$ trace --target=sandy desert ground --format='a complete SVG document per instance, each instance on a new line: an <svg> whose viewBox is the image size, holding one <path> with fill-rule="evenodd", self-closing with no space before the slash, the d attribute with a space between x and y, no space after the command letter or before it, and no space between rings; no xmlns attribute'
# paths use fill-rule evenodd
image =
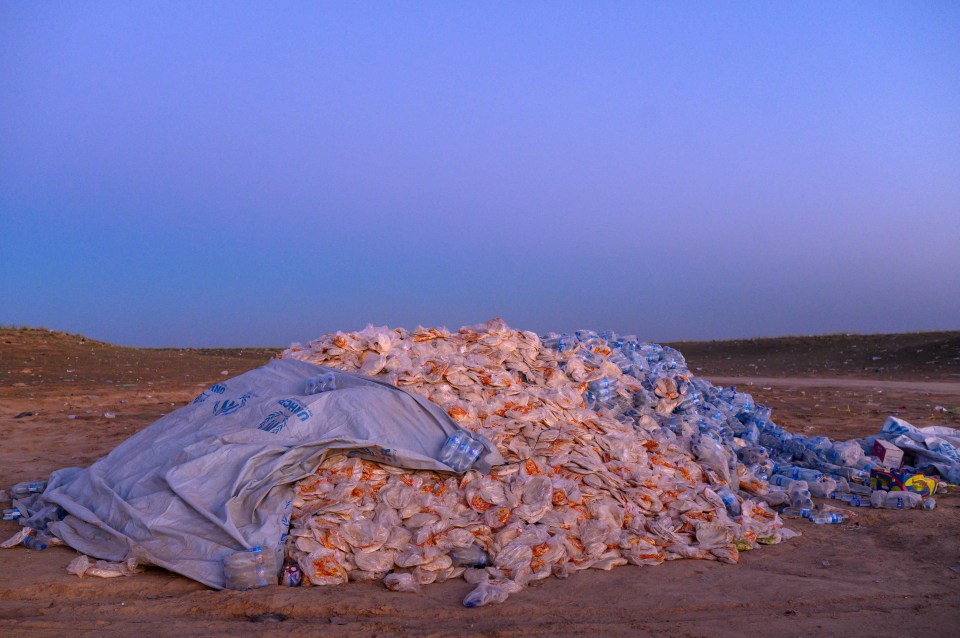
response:
<svg viewBox="0 0 960 638"><path fill-rule="evenodd" d="M858 509L852 522L825 527L794 520L789 526L804 535L789 542L744 553L738 566L686 560L650 567L630 566L541 581L501 604L468 610L459 603L472 586L461 580L425 587L421 594L396 594L372 583L354 583L332 588L266 588L246 592L216 591L155 567L136 577L105 580L68 575L64 568L77 553L63 546L36 553L22 548L0 550L0 636L57 636L376 635L431 636L596 635L739 636L745 635L960 636L960 495L955 491L938 497L939 508L931 512ZM88 465L130 435L193 398L202 386L260 365L277 351L268 349L196 350L122 348L72 335L41 330L0 330L0 486L44 477L60 467ZM919 425L960 425L960 332L870 336L839 336L677 344L696 373L722 385L736 385L773 409L774 420L792 430L846 439L876 432L889 413ZM16 522L2 522L0 538L17 532Z"/></svg>

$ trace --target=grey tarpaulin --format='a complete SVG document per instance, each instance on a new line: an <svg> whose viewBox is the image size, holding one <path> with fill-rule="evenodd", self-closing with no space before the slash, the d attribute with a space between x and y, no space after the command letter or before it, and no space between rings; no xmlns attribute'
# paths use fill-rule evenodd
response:
<svg viewBox="0 0 960 638"><path fill-rule="evenodd" d="M304 396L305 380L327 369L297 360L273 360L269 364L206 389L194 402L162 418L121 444L88 468L67 468L53 473L43 494L28 505L31 514L23 524L42 526L44 518L57 506L69 513L64 519L50 523L49 530L75 549L98 558L116 561L132 558L169 569L216 588L224 587L222 560L227 554L258 545L280 551L289 526L294 482L313 473L327 451L344 448L367 458L412 469L452 471L436 459L444 440L459 427L438 405L374 378L335 371L337 390ZM504 461L489 441L483 440L488 452L477 465L481 471Z"/></svg>

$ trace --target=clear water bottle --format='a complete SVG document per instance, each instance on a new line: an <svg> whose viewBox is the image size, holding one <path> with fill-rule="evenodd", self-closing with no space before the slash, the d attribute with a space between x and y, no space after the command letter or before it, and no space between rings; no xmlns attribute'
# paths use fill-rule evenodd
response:
<svg viewBox="0 0 960 638"><path fill-rule="evenodd" d="M32 494L40 494L45 490L47 483L46 481L35 481L33 482L23 482L13 486L7 490L8 494L13 498L21 499L29 496Z"/></svg>
<svg viewBox="0 0 960 638"><path fill-rule="evenodd" d="M769 480L770 484L782 487L788 489L796 480L780 474L776 474L778 475L771 476Z"/></svg>
<svg viewBox="0 0 960 638"><path fill-rule="evenodd" d="M821 436L816 437L808 437L803 445L808 449L816 453L818 456L826 453L832 447L832 443L829 438Z"/></svg>
<svg viewBox="0 0 960 638"><path fill-rule="evenodd" d="M780 516L784 518L806 518L810 516L811 512L811 508L807 507L799 507L790 505L792 506L787 507L780 512Z"/></svg>
<svg viewBox="0 0 960 638"><path fill-rule="evenodd" d="M277 582L276 557L272 551L264 551L262 547L258 546L248 550L235 552L227 556L223 561L225 581L225 587L229 589L242 590L266 586Z"/></svg>
<svg viewBox="0 0 960 638"><path fill-rule="evenodd" d="M2 514L2 520L6 521L13 520L17 520L23 516L23 512L18 508L14 507L14 508L3 509Z"/></svg>
<svg viewBox="0 0 960 638"><path fill-rule="evenodd" d="M439 460L457 472L463 472L470 468L478 459L483 449L482 443L472 437L466 432L462 430L456 430L445 442L438 456Z"/></svg>
<svg viewBox="0 0 960 638"><path fill-rule="evenodd" d="M767 481L769 482L770 477L763 465L757 463L746 465L746 469L749 474L761 480Z"/></svg>
<svg viewBox="0 0 960 638"><path fill-rule="evenodd" d="M323 372L323 373L307 379L305 383L305 394L310 395L335 390L336 388L336 376L331 372Z"/></svg>
<svg viewBox="0 0 960 638"><path fill-rule="evenodd" d="M878 490L873 492L870 498L871 505L876 508L901 509L909 509L916 508L922 500L920 495L912 492L898 491L887 492Z"/></svg>
<svg viewBox="0 0 960 638"><path fill-rule="evenodd" d="M492 564L488 553L479 546L475 544L468 547L455 549L450 554L453 564L457 566L476 568L483 568Z"/></svg>
<svg viewBox="0 0 960 638"><path fill-rule="evenodd" d="M600 403L605 403L611 400L615 393L614 385L615 381L608 378L602 378L588 383L588 389L585 397L589 403L593 404Z"/></svg>
<svg viewBox="0 0 960 638"><path fill-rule="evenodd" d="M460 446L456 461L457 467L459 472L465 472L475 464L483 450L483 445L477 440L468 436L464 444Z"/></svg>
<svg viewBox="0 0 960 638"><path fill-rule="evenodd" d="M463 442L467 435L463 430L456 430L453 434L449 436L442 446L438 458L441 462L451 467L454 467L454 463L460 446Z"/></svg>
<svg viewBox="0 0 960 638"><path fill-rule="evenodd" d="M761 432L769 423L772 412L771 408L763 406L756 406L753 412L753 421Z"/></svg>
<svg viewBox="0 0 960 638"><path fill-rule="evenodd" d="M782 473L787 476L794 479L810 482L819 481L823 479L824 477L823 473L816 470L806 468L794 467L790 467L789 469L785 468Z"/></svg>
<svg viewBox="0 0 960 638"><path fill-rule="evenodd" d="M848 503L850 506L861 507L870 507L871 505L869 498L868 498L863 495L859 494L851 493Z"/></svg>
<svg viewBox="0 0 960 638"><path fill-rule="evenodd" d="M711 404L704 405L704 414L710 423L715 426L719 427L725 424L727 420L726 416L722 410Z"/></svg>
<svg viewBox="0 0 960 638"><path fill-rule="evenodd" d="M922 501L922 508L925 510L932 510L936 508L936 500L932 497L928 497Z"/></svg>
<svg viewBox="0 0 960 638"><path fill-rule="evenodd" d="M751 395L744 393L737 393L734 398L732 405L738 414L750 414L755 408L755 404Z"/></svg>
<svg viewBox="0 0 960 638"><path fill-rule="evenodd" d="M717 491L717 492L724 504L728 513L732 516L739 516L741 513L741 504L738 498L728 486L725 486Z"/></svg>
<svg viewBox="0 0 960 638"><path fill-rule="evenodd" d="M803 493L804 495L809 496L809 487L807 482L803 480L794 480L788 485L783 486L789 494L799 493Z"/></svg>
<svg viewBox="0 0 960 638"><path fill-rule="evenodd" d="M871 490L869 486L857 484L858 483L849 483L848 487L850 492L863 496L867 496L868 497L872 494L873 490Z"/></svg>
<svg viewBox="0 0 960 638"><path fill-rule="evenodd" d="M792 506L807 509L812 508L813 504L810 491L806 482L802 480L796 480L786 489Z"/></svg>
<svg viewBox="0 0 960 638"><path fill-rule="evenodd" d="M810 520L816 524L839 524L844 522L847 520L845 515L840 512L819 512L810 516Z"/></svg>
<svg viewBox="0 0 960 638"><path fill-rule="evenodd" d="M834 492L830 497L834 499L839 500L852 507L869 507L870 505L869 499L864 498L862 495L850 492Z"/></svg>
<svg viewBox="0 0 960 638"><path fill-rule="evenodd" d="M819 480L809 482L809 488L812 495L821 498L826 498L833 492L837 490L837 483L835 480L828 477L824 477Z"/></svg>
<svg viewBox="0 0 960 638"><path fill-rule="evenodd" d="M28 549L37 551L41 551L47 548L47 544L37 537L38 536L31 535L23 539L22 545Z"/></svg>

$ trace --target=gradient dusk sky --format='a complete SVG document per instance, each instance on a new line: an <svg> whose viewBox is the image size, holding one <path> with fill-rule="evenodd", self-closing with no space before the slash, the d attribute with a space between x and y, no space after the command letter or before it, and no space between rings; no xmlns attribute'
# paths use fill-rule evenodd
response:
<svg viewBox="0 0 960 638"><path fill-rule="evenodd" d="M0 323L41 325L127 345L281 345L370 324L459 326L501 316L513 326L539 332L606 328L656 341L792 334L960 329L960 2L50 2L0 1Z"/></svg>

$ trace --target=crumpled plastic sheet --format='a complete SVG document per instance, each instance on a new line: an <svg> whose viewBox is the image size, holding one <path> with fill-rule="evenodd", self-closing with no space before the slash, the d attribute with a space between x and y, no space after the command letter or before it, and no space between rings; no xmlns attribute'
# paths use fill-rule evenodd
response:
<svg viewBox="0 0 960 638"><path fill-rule="evenodd" d="M102 560L91 561L88 556L81 554L68 564L66 571L79 577L90 576L105 578L111 578L123 576L131 576L144 572L143 568L132 558L122 562L113 562Z"/></svg>
<svg viewBox="0 0 960 638"><path fill-rule="evenodd" d="M435 401L466 429L489 438L507 461L484 474L471 470L462 475L407 470L338 454L328 457L313 475L298 483L285 554L302 568L305 584L332 585L352 580L381 580L393 591L416 591L421 586L462 576L477 586L463 602L467 607L499 602L534 580L555 576L564 578L582 569L608 569L625 564L650 565L681 558L738 562L739 552L792 535L764 498L772 488L739 462L734 448L727 444L731 406L750 414L749 425L759 431L750 396L718 389L690 374L677 351L608 334L539 335L510 328L501 319L452 332L439 328L396 329L369 327L359 332L328 334L304 346L295 344L281 355L376 376ZM489 553L490 564L480 569L454 564L450 553L476 544Z"/></svg>

